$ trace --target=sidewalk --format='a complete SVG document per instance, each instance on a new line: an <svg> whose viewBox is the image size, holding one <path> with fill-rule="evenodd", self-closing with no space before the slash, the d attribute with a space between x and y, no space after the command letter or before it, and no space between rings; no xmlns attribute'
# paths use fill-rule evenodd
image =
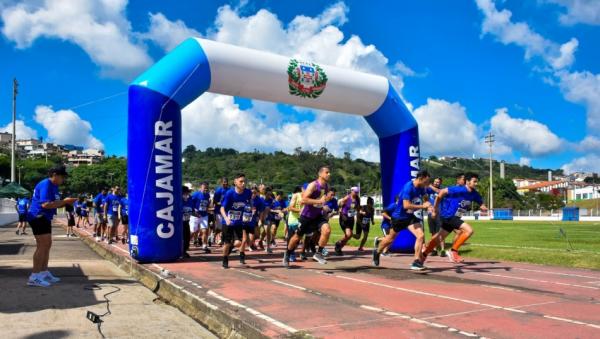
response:
<svg viewBox="0 0 600 339"><path fill-rule="evenodd" d="M31 270L32 255L35 250L35 241L29 226L27 230L30 235L16 236L13 225L0 226L0 332L3 338L101 338L97 326L85 318L87 309L97 314L104 314L108 309L103 295L110 292L118 291L107 296L110 301L111 314L104 316L101 331L108 338L128 338L135 337L156 338L216 338L213 334L175 308L163 303L156 295L108 261L101 258L78 238L67 238L63 229L59 226L53 226L53 245L50 255L50 270L57 276L61 277L62 281L49 288L29 287L25 285ZM96 283L101 289L85 289Z"/></svg>

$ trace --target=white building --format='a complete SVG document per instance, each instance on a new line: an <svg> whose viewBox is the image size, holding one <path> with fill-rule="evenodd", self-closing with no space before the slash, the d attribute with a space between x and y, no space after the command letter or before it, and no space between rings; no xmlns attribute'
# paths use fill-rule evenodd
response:
<svg viewBox="0 0 600 339"><path fill-rule="evenodd" d="M80 150L76 150L68 152L67 157L67 162L74 166L78 166L82 164L88 165L100 162L104 157L104 151L95 149L86 149L82 151Z"/></svg>
<svg viewBox="0 0 600 339"><path fill-rule="evenodd" d="M569 200L582 200L595 199L600 198L600 185L590 185L586 186L582 186L573 188L569 193Z"/></svg>

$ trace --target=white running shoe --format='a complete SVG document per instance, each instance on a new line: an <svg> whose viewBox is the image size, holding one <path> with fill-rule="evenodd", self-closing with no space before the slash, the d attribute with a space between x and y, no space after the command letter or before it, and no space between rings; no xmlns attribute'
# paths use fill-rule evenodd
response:
<svg viewBox="0 0 600 339"><path fill-rule="evenodd" d="M34 275L32 274L29 278L27 284L28 286L41 287L50 287L51 285L51 283L45 280L38 274L39 275Z"/></svg>
<svg viewBox="0 0 600 339"><path fill-rule="evenodd" d="M52 275L51 272L47 271L43 272L41 272L40 275L44 281L45 280L51 283L57 283L61 281L61 279Z"/></svg>

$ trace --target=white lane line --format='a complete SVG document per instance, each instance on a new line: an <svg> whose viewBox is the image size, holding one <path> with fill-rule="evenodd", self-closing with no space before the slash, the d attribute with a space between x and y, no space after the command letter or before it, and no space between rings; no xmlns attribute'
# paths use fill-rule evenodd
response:
<svg viewBox="0 0 600 339"><path fill-rule="evenodd" d="M307 289L303 287L300 286L287 283L277 280L273 279L272 282L283 285L293 288L298 289L303 291L307 291Z"/></svg>
<svg viewBox="0 0 600 339"><path fill-rule="evenodd" d="M279 321L256 310L225 297L211 290L206 293L212 296L235 307L237 307L246 311L251 314L272 324L291 333L296 333L297 331L296 329Z"/></svg>
<svg viewBox="0 0 600 339"><path fill-rule="evenodd" d="M207 301L203 298L201 298L190 292L184 289L182 291L187 295L192 298L199 301L201 303L213 310L218 310L219 307Z"/></svg>
<svg viewBox="0 0 600 339"><path fill-rule="evenodd" d="M522 246L499 245L493 244L470 243L467 245L470 245L480 247L494 247L501 248L518 249L522 249L542 251L553 252L557 251L557 249L545 248L536 247ZM596 254L596 255L600 254L600 252L596 251L586 250L573 250L569 253L583 253Z"/></svg>
<svg viewBox="0 0 600 339"><path fill-rule="evenodd" d="M424 319L416 318L411 316L385 310L381 308L367 305L361 305L360 307L367 310L382 314L389 315L395 314L394 315L395 318L403 318L409 321L425 325L431 327L439 329L446 329L451 332L455 332L468 337L481 337L474 333L464 331L455 329L450 327L446 325L433 322Z"/></svg>
<svg viewBox="0 0 600 339"><path fill-rule="evenodd" d="M580 321L570 319L559 317L547 315L543 315L544 318L556 320L570 323L574 324L587 326L590 327L597 329L600 329L600 325L588 323Z"/></svg>
<svg viewBox="0 0 600 339"><path fill-rule="evenodd" d="M232 270L237 271L241 273L243 273L254 277L263 279L264 277L260 275L252 273L253 272L247 272L249 271L233 268L232 269Z"/></svg>
<svg viewBox="0 0 600 339"><path fill-rule="evenodd" d="M541 283L561 285L562 286L566 286L580 288L591 289L596 290L600 290L600 287L587 286L583 285L574 284L558 282L530 278L510 276L490 273L478 272L469 272L467 273L482 275L497 277L509 279L529 281Z"/></svg>
<svg viewBox="0 0 600 339"><path fill-rule="evenodd" d="M596 276L589 276L577 274L566 273L554 272L543 270L539 270L520 268L516 268L514 267L510 270L515 270L532 272L548 274L565 276L572 277L577 277L593 279L600 279L600 277Z"/></svg>

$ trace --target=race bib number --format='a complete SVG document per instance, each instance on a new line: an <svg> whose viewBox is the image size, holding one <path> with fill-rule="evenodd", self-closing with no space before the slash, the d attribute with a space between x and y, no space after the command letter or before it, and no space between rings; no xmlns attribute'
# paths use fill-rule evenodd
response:
<svg viewBox="0 0 600 339"><path fill-rule="evenodd" d="M282 218L280 214L281 213L275 213L274 215L274 219L277 220L281 220Z"/></svg>
<svg viewBox="0 0 600 339"><path fill-rule="evenodd" d="M118 210L118 205L113 205L112 210L114 211L112 212L117 212Z"/></svg>
<svg viewBox="0 0 600 339"><path fill-rule="evenodd" d="M244 223L248 223L252 221L252 213L250 212L244 212L243 215L242 220Z"/></svg>
<svg viewBox="0 0 600 339"><path fill-rule="evenodd" d="M367 217L363 217L362 222L363 225L368 225L370 223L371 219Z"/></svg>
<svg viewBox="0 0 600 339"><path fill-rule="evenodd" d="M461 208L460 208L456 211L455 216L461 218L466 212L467 211Z"/></svg>
<svg viewBox="0 0 600 339"><path fill-rule="evenodd" d="M201 212L206 212L207 210L207 203L206 201L202 201L200 204L200 205L198 209Z"/></svg>
<svg viewBox="0 0 600 339"><path fill-rule="evenodd" d="M323 208L323 204L317 204L313 205L314 208L321 209Z"/></svg>
<svg viewBox="0 0 600 339"><path fill-rule="evenodd" d="M356 215L356 210L352 209L349 209L347 213L348 217L355 217Z"/></svg>
<svg viewBox="0 0 600 339"><path fill-rule="evenodd" d="M242 213L240 211L230 210L228 213L229 218L233 221L236 221L241 220L241 215Z"/></svg>

